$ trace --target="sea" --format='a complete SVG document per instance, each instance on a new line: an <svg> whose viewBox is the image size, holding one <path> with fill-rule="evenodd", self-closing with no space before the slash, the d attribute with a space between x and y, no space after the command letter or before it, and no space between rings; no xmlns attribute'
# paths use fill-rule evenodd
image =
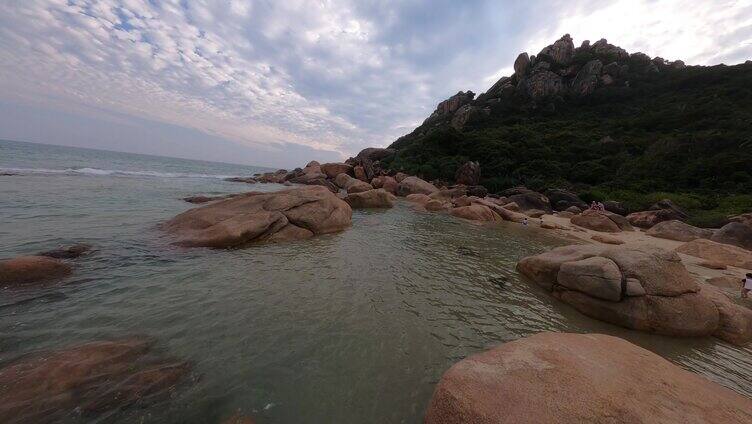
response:
<svg viewBox="0 0 752 424"><path fill-rule="evenodd" d="M282 190L280 185L227 182L225 177L248 176L267 168L0 140L0 175L0 194L0 260L77 243L91 244L93 252L72 262L74 274L57 284L14 291L0 288L0 368L26 354L58 349L84 342L143 335L153 338L161 353L190 362L192 378L178 385L172 396L152 404L115 411L70 422L136 423L218 423L234 414L246 415L261 423L420 423L438 379L452 364L474 353L542 331L606 333L622 337L738 392L752 397L752 350L728 345L714 338L688 339L664 337L629 331L586 318L519 277L514 268L518 259L567 243L535 228L506 223L491 226L469 223L441 214L418 212L402 201L390 210L354 210L352 227L342 232L303 241L235 249L177 249L158 225L193 206L183 200L184 196Z"/></svg>

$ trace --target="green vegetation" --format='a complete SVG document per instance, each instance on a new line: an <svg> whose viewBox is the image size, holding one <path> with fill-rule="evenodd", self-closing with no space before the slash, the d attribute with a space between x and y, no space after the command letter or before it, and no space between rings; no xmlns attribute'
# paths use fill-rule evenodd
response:
<svg viewBox="0 0 752 424"><path fill-rule="evenodd" d="M461 133L445 122L426 128L422 126L392 144L398 154L386 165L430 179L452 180L457 167L468 160L478 160L481 165L484 185L492 192L523 184L531 189L566 188L582 194L583 199L623 201L632 210L643 210L658 199L668 198L692 212L694 224L717 225L729 215L752 210L752 132L752 63L734 66L690 67L682 69L664 68L658 73L648 73L630 78L630 87L602 87L590 96L579 98L550 98L534 107L523 101L476 101L474 105L491 109L490 117L466 126Z"/></svg>

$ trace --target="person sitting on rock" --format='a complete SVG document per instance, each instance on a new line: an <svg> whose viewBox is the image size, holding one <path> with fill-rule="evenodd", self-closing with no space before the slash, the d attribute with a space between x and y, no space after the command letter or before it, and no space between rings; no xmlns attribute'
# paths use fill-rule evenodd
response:
<svg viewBox="0 0 752 424"><path fill-rule="evenodd" d="M596 202L594 201L592 201L590 207L591 210L598 210L598 207Z"/></svg>
<svg viewBox="0 0 752 424"><path fill-rule="evenodd" d="M742 283L741 296L743 298L748 298L748 294L752 289L752 273L746 273L746 278L742 279Z"/></svg>
<svg viewBox="0 0 752 424"><path fill-rule="evenodd" d="M603 203L602 202L598 202L597 205L598 210L597 208L597 210L601 211L605 211L605 207Z"/></svg>

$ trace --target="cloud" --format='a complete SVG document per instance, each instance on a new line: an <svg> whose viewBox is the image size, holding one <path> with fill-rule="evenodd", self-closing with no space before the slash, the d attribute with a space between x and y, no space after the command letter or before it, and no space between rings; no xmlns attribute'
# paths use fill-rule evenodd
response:
<svg viewBox="0 0 752 424"><path fill-rule="evenodd" d="M384 0L193 1L170 0L31 0L2 3L0 10L0 101L61 110L69 118L94 118L157 122L206 134L206 149L215 148L218 138L262 152L300 146L300 151L339 151L344 158L369 145L386 145L423 120L439 101L460 90L484 91L499 77L510 74L513 60L520 51L536 52L566 32L579 40L604 38L629 50L700 64L741 62L752 54L752 6L749 1L623 0L608 2L594 0L492 1L459 2L446 0L393 2ZM50 120L47 138L59 137Z"/></svg>

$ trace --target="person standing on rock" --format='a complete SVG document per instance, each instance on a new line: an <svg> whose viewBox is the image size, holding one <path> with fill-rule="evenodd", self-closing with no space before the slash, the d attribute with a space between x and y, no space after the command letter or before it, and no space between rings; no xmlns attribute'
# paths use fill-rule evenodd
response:
<svg viewBox="0 0 752 424"><path fill-rule="evenodd" d="M742 284L741 297L744 298L748 298L748 294L752 289L752 273L746 273L746 278L742 279Z"/></svg>

